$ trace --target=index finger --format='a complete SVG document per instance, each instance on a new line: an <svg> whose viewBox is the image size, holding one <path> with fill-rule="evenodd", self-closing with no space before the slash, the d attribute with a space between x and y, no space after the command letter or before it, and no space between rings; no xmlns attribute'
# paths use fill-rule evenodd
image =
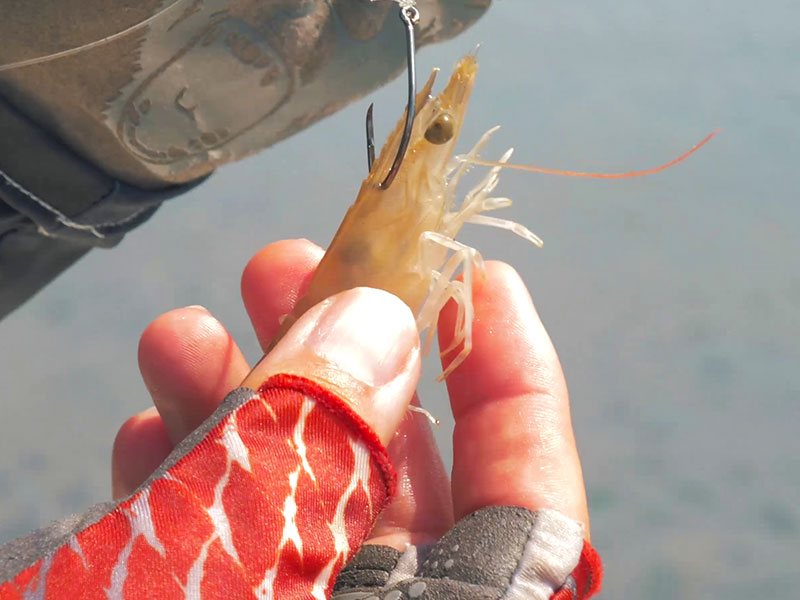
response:
<svg viewBox="0 0 800 600"><path fill-rule="evenodd" d="M489 505L516 505L533 510L551 508L582 522L588 527L589 522L583 478L571 423L567 387L556 352L539 318L527 289L516 271L505 263L487 262L485 278L476 278L473 289L475 316L473 327L473 348L466 360L447 379L455 425L452 487L456 519ZM456 318L455 306L450 303L442 312L439 323L440 347L449 347ZM458 350L442 358L445 367Z"/></svg>

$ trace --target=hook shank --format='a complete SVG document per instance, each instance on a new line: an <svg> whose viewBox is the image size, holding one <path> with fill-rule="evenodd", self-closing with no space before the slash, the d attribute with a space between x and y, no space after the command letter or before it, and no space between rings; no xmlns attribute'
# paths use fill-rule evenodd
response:
<svg viewBox="0 0 800 600"><path fill-rule="evenodd" d="M405 156L410 140L416 108L415 42L414 27L419 21L419 11L413 6L400 8L400 17L405 26L407 50L408 80L408 96L404 129L397 153L391 166L385 178L378 186L382 189L388 189L397 174ZM370 171L371 171L375 156L374 143L373 115L373 105L370 106L367 112L366 124L368 165Z"/></svg>

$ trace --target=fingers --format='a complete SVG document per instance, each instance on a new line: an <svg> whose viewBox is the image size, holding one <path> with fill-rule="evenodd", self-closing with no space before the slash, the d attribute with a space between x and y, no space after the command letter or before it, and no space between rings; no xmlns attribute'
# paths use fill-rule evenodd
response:
<svg viewBox="0 0 800 600"><path fill-rule="evenodd" d="M117 499L130 495L163 461L172 449L173 445L168 436L162 420L155 409L151 408L129 419L121 428L117 434L112 451L112 498Z"/></svg>
<svg viewBox="0 0 800 600"><path fill-rule="evenodd" d="M214 409L227 392L241 384L248 369L238 349L222 326L204 310L197 306L170 312L156 320L144 333L140 345L140 365L145 381L163 420L162 426L169 440L175 444L203 421ZM247 308L261 343L267 345L277 329L280 316L290 312L323 252L303 239L276 243L266 247L251 260L242 278L242 291ZM418 371L418 352L416 334L409 336L405 326L405 338L410 358L401 368L407 377L399 376L381 387L384 393L373 395L376 402L372 409L372 418L379 422L388 440L390 430L402 419L411 392L399 394L406 397L397 406L392 391L413 389ZM124 482L117 489L136 487L160 461L156 458L146 463L149 468L134 464L126 471L128 462L123 458L114 462L115 481ZM346 397L351 388L361 388L352 395L355 405L367 406L372 403L369 387L364 385L364 374L355 373L341 377L331 388ZM146 454L137 451L136 436L129 432L130 422L120 433L120 446L127 450L116 453L121 457ZM408 324L409 310L393 300L388 314L401 312L398 322ZM147 423L153 430L157 429L158 417L149 414ZM155 446L161 448L158 458L163 459L169 451L169 447ZM141 440L150 439L142 427L137 427ZM301 368L298 373L315 378L314 373L303 373ZM251 378L244 384L258 386ZM351 385L345 385L346 377L351 377ZM316 379L322 380L326 377L318 373ZM378 312L382 303L378 301Z"/></svg>
<svg viewBox="0 0 800 600"><path fill-rule="evenodd" d="M272 350L245 379L244 385L257 389L271 376L280 373L299 375L317 382L348 401L356 412L371 426L383 443L387 444L402 420L419 378L420 364L419 340L414 319L409 308L398 298L386 292L370 288L357 288L336 295L318 304L303 315Z"/></svg>
<svg viewBox="0 0 800 600"><path fill-rule="evenodd" d="M283 371L315 379L351 401L356 409L386 442L400 423L419 375L419 343L410 310L396 298L384 292L364 288L340 294L308 311L301 320L305 325L296 324L245 381L245 385L257 388L272 374ZM280 325L280 317L289 313L305 289L323 254L322 249L306 240L286 240L265 247L250 260L242 276L242 297L262 348L268 347ZM320 335L311 335L315 328L321 328ZM402 410L396 400L403 395ZM389 385L388 374L397 379ZM308 351L316 342L322 346ZM405 389L401 395L392 390ZM335 360L324 354L330 351Z"/></svg>
<svg viewBox="0 0 800 600"><path fill-rule="evenodd" d="M555 350L535 310L525 285L513 269L503 263L489 262L486 266L486 278L476 278L473 291L475 314L472 352L447 380L455 420L453 477L452 486L456 519L488 505L517 505L532 509L553 508L588 525L588 514L581 469L571 425L567 388ZM441 315L439 326L441 347L449 347L456 316L455 306L448 305ZM446 364L456 353L452 353L442 361Z"/></svg>
<svg viewBox="0 0 800 600"><path fill-rule="evenodd" d="M142 375L157 410L151 409L129 419L118 432L112 454L112 494L117 498L131 494L167 456L174 446L207 418L229 391L237 387L250 369L238 348L222 325L202 307L188 307L166 313L151 323L142 335L139 346L139 364Z"/></svg>
<svg viewBox="0 0 800 600"><path fill-rule="evenodd" d="M140 370L173 444L181 440L208 417L227 393L239 385L249 371L249 367L235 343L221 324L204 309L196 306L168 312L152 323L142 335L139 352ZM258 253L248 265L242 279L242 294L257 335L262 345L267 344L277 328L279 317L290 311L307 278L311 275L323 251L304 239L271 244Z"/></svg>
<svg viewBox="0 0 800 600"><path fill-rule="evenodd" d="M241 292L245 306L262 349L266 349L277 332L281 317L291 312L298 299L303 293L324 252L321 248L306 240L285 240L268 245L258 252L250 261L244 271L241 282Z"/></svg>
<svg viewBox="0 0 800 600"><path fill-rule="evenodd" d="M408 544L421 545L436 542L453 524L453 516L449 477L446 472L437 446L427 419L419 413L408 411L387 448L397 475L398 485L398 494L393 501L381 514L367 543L391 546L401 551L405 550Z"/></svg>
<svg viewBox="0 0 800 600"><path fill-rule="evenodd" d="M139 365L143 378L161 417L170 441L175 445L197 427L211 414L227 393L236 388L249 371L247 363L238 347L220 322L200 306L169 311L151 323L141 337L139 347Z"/></svg>
<svg viewBox="0 0 800 600"><path fill-rule="evenodd" d="M392 503L381 515L369 539L369 543L390 545L402 550L409 543L422 543L438 539L452 524L452 510L449 481L429 426L424 417L414 413L407 413L387 448L398 476L398 494ZM279 317L290 312L303 293L324 251L307 240L288 240L265 246L249 263L242 277L242 296L262 348L267 348L279 327Z"/></svg>
<svg viewBox="0 0 800 600"><path fill-rule="evenodd" d="M410 311L395 298L374 290L363 290L355 295L377 296L377 300L357 301L331 320L339 327L330 342L321 342L323 360L306 362L301 358L306 342L287 334L292 347L279 357L275 348L272 356L296 365L283 368L275 362L265 362L243 384L256 387L273 372L288 371L315 379L349 400L387 443L399 421L404 421L399 435L388 445L399 472L400 493L379 524L376 534L402 548L408 540L436 539L453 521L448 481L427 423L418 415L406 415L405 407L413 392L419 372L418 339ZM115 494L131 493L166 456L172 446L207 417L227 391L238 386L245 377L247 366L225 330L203 309L189 308L168 313L153 323L143 335L140 350L141 370L164 421L149 412L134 418L120 431L114 463ZM266 348L279 326L279 317L290 312L307 284L323 252L306 240L291 240L268 245L250 261L242 277L242 296L259 340ZM372 366L390 372L390 380L371 379L363 371L367 363L378 361ZM343 346L334 348L336 340L353 343L349 351ZM399 358L395 369L389 363L393 351ZM374 314L375 326L363 318L365 314ZM358 341L359 334L366 334L366 341ZM401 358L406 346L408 359ZM146 444L154 451L142 451ZM392 345L393 336L401 340ZM346 371L336 375L337 367ZM344 358L334 360L338 352Z"/></svg>

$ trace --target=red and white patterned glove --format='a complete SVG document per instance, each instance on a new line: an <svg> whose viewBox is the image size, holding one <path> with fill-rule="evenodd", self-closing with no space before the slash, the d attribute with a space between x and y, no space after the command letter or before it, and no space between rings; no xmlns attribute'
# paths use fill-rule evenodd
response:
<svg viewBox="0 0 800 600"><path fill-rule="evenodd" d="M138 598L199 600L205 598L257 599L328 598L340 569L352 558L394 492L395 476L381 442L363 420L342 400L314 382L297 376L279 375L268 380L258 392L245 387L232 392L208 420L180 444L170 456L137 492L120 503L97 506L78 518L62 521L6 546L0 554L0 572L8 581L0 585L1 600ZM338 579L332 600L351 600L364 597L493 598L581 600L598 591L602 572L598 555L583 540L583 526L554 511L532 512L520 507L489 507L465 518L433 546L410 546L402 553L392 547L368 545L359 552Z"/></svg>
<svg viewBox="0 0 800 600"><path fill-rule="evenodd" d="M439 479L431 438L419 418L404 419L397 437L392 438L416 384L419 366L417 333L409 311L392 296L373 290L353 290L311 309L244 381L251 389L236 390L203 426L181 442L154 475L120 503L101 506L0 549L0 598L209 598L321 598L329 595L336 573L371 528L369 542L407 549L371 569L370 553L387 554L378 547L364 548L336 583L335 598L360 598L372 595L449 598L469 588L481 598L517 597L535 588L539 598L588 597L599 585L599 562L583 539L580 467L569 449L571 436L564 404L548 404L534 386L527 395L494 397L511 390L498 376L522 389L537 381L525 373L543 374L558 366L521 283L509 269L488 264L486 285L476 288L477 314L473 369L461 369L447 382L456 418L455 459L452 500L446 478ZM398 499L371 525L392 489L382 445L391 439L390 453L400 473ZM231 353L230 338L221 330L219 351L205 346L214 359L194 364L223 365ZM560 506L569 517L506 507L477 509L515 503L530 507ZM539 455L538 450L546 439L564 442L564 453ZM557 468L556 488L538 474L544 459ZM432 547L437 557L423 552L450 526L452 514L465 515L474 510ZM175 312L207 325L210 316L187 310ZM147 379L166 424L169 413L157 398L156 379ZM193 372L198 380L217 381L216 370ZM459 426L473 426L467 446L459 438ZM515 348L518 361L497 360ZM517 465L513 471L497 469L510 461ZM183 370L182 362L170 361L170 369ZM549 389L562 394L557 378ZM468 420L482 408L479 422ZM504 583L500 572L515 574ZM529 412L534 420L518 419ZM282 283L287 279L258 278Z"/></svg>
<svg viewBox="0 0 800 600"><path fill-rule="evenodd" d="M245 382L259 381L258 391L245 387L235 390L200 427L180 442L162 465L131 496L55 524L0 549L0 599L176 599L195 600L224 598L232 600L327 598L340 568L355 554L393 493L395 477L384 446L405 414L419 376L419 339L411 312L398 298L379 290L359 289L338 295L314 307L253 371ZM393 320L391 335L374 336L387 316ZM364 335L343 335L356 328Z"/></svg>
<svg viewBox="0 0 800 600"><path fill-rule="evenodd" d="M1 600L36 598L49 600L126 598L191 599L326 598L339 570L358 548L393 493L394 474L379 438L346 402L309 380L280 374L266 382L258 392L244 387L231 393L210 419L183 441L138 491L120 503L97 506L81 516L60 522L3 548L0 570L10 580L0 586Z"/></svg>

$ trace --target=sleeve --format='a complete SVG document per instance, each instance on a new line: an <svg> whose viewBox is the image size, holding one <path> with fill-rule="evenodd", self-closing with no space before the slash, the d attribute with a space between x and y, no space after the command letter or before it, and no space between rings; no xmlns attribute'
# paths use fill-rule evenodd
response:
<svg viewBox="0 0 800 600"><path fill-rule="evenodd" d="M3 98L0 90L0 320L26 301L57 275L94 247L110 248L118 244L127 233L149 219L164 201L184 193L203 181L204 176L182 185L162 185L155 189L146 189L107 174L100 166L94 165L77 155L38 123L26 117Z"/></svg>
<svg viewBox="0 0 800 600"><path fill-rule="evenodd" d="M405 69L405 52L396 15L388 3L321 0L283 3L287 8L256 0L213 2L184 2L113 0L81 0L73 11L58 2L17 2L0 20L0 35L5 53L0 59L0 318L14 310L92 248L114 246L127 233L148 219L163 201L186 192L222 164L249 156L298 132L387 82ZM418 46L450 38L469 26L487 10L490 3L466 3L461 0L427 0L423 14L432 16L419 33ZM102 43L50 61L38 61L53 50L73 50L94 42Z"/></svg>
<svg viewBox="0 0 800 600"><path fill-rule="evenodd" d="M245 388L233 391L201 427L180 443L160 468L131 496L119 502L96 506L82 515L64 520L0 548L0 600L185 599L257 600L329 597L338 572L357 550L393 493L395 479L386 452L375 434L347 403L314 383L298 377L282 375L269 380L257 391Z"/></svg>

